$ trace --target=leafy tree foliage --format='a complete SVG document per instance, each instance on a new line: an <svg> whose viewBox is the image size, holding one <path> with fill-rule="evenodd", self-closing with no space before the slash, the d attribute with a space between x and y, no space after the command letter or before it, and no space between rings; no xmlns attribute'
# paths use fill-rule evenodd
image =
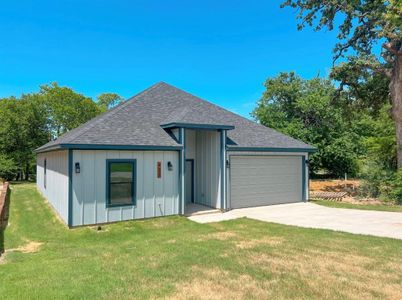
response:
<svg viewBox="0 0 402 300"><path fill-rule="evenodd" d="M11 179L28 179L30 174L34 173L35 161L35 155L34 150L49 141L89 120L102 112L98 105L89 98L75 92L71 89L66 87L61 87L56 83L41 86L39 92L30 94L23 95L19 98L11 97L0 100L0 177Z"/></svg>
<svg viewBox="0 0 402 300"><path fill-rule="evenodd" d="M0 154L6 155L9 158L17 165L19 175L25 174L25 180L29 176L34 158L33 149L47 141L49 137L47 132L46 117L42 109L40 98L38 95L23 95L21 99L11 98L0 100Z"/></svg>
<svg viewBox="0 0 402 300"><path fill-rule="evenodd" d="M1 155L0 153L0 178L2 178L5 180L10 180L14 178L16 173L17 173L18 169L13 160L4 155Z"/></svg>
<svg viewBox="0 0 402 300"><path fill-rule="evenodd" d="M102 93L104 94L100 94L97 98L97 103L101 110L104 111L105 111L114 107L118 105L123 102L124 102L124 98L115 93Z"/></svg>
<svg viewBox="0 0 402 300"><path fill-rule="evenodd" d="M327 173L337 176L342 176L346 173L352 176L357 175L363 160L367 158L370 149L372 155L388 160L392 164L389 153L384 153L394 147L394 134L389 135L394 129L392 121L388 114L389 106L384 107L387 99L382 90L378 91L373 86L381 79L374 77L368 77L366 83L360 83L359 89L340 93L329 79L316 78L306 81L292 72L290 73L281 73L276 77L268 79L265 83L266 90L252 114L256 120L262 124L277 130L315 146L319 150L310 157L310 168L314 173L324 169ZM361 97L367 97L368 94L373 98L372 102L363 101ZM374 149L382 149L383 153L374 153Z"/></svg>
<svg viewBox="0 0 402 300"><path fill-rule="evenodd" d="M373 72L387 76L389 83L389 93L392 106L391 113L395 123L398 167L402 169L402 16L402 2L398 0L377 0L369 1L337 0L286 0L281 6L289 6L298 10L297 16L300 22L297 28L301 29L307 26L312 26L316 30L326 29L333 30L338 23L338 37L339 41L334 48L334 62L342 57L347 57L346 62L341 63L339 72L348 75L339 77L345 79L364 77L367 72ZM349 81L341 81L341 88L351 82L356 82L356 80ZM376 47L380 43L382 47L382 52L377 54Z"/></svg>
<svg viewBox="0 0 402 300"><path fill-rule="evenodd" d="M43 107L46 112L49 130L52 138L56 138L60 135L74 128L98 115L102 110L89 98L75 92L71 89L67 87L60 87L56 82L49 85L44 85L40 87L39 95L41 96Z"/></svg>

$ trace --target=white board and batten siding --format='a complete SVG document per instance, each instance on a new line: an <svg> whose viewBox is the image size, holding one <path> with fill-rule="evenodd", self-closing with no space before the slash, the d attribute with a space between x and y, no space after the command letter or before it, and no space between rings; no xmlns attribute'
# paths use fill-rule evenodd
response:
<svg viewBox="0 0 402 300"><path fill-rule="evenodd" d="M68 174L68 151L64 150L65 151L58 151L39 153L37 156L37 188L48 201L66 224L68 221L68 189L69 185ZM45 159L46 161L46 188L45 185L45 176L44 171Z"/></svg>
<svg viewBox="0 0 402 300"><path fill-rule="evenodd" d="M221 165L221 154L220 133L216 131L208 131L196 131L195 136L195 184L196 188L195 195L195 202L204 205L216 208L221 208L221 195L220 188L221 182L220 177Z"/></svg>
<svg viewBox="0 0 402 300"><path fill-rule="evenodd" d="M228 174L229 194L228 196L230 208L236 208L258 206L287 203L300 202L308 199L308 170L307 165L303 184L303 158L307 160L309 154L303 153L298 153L236 152L229 152L230 164L230 168Z"/></svg>
<svg viewBox="0 0 402 300"><path fill-rule="evenodd" d="M73 150L73 167L77 161L80 165L80 173L76 173L73 169L72 180L73 184L72 191L72 226L95 224L111 222L134 219L138 219L179 214L179 189L178 185L179 179L179 156L177 151L132 151L90 150ZM107 159L136 159L137 170L136 187L136 206L106 207L106 163ZM162 174L161 178L157 178L157 162L162 162ZM167 169L167 164L169 160L173 166L172 172Z"/></svg>

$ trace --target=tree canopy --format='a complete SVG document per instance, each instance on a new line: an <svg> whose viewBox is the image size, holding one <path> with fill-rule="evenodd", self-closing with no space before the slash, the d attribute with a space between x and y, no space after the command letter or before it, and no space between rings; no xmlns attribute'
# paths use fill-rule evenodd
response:
<svg viewBox="0 0 402 300"><path fill-rule="evenodd" d="M380 79L375 77L367 78L367 82L361 84L358 90L343 92L340 95L330 79L316 78L306 80L292 72L289 73L281 73L275 77L267 79L265 83L266 89L252 114L257 121L264 125L311 144L318 148L318 152L312 155L310 167L312 172L324 171L335 176L342 176L346 173L352 176L357 175L361 170L360 166L363 160L367 157L369 148L389 149L395 140L391 134L391 140L388 134L394 130L392 122L387 112L387 95L381 94L384 90L377 91L373 86ZM364 97L373 91L374 102L363 101ZM390 168L392 159L388 158ZM389 154L382 153L381 158Z"/></svg>
<svg viewBox="0 0 402 300"><path fill-rule="evenodd" d="M298 10L297 17L300 21L297 28L302 29L306 26L310 26L317 30L325 28L331 30L337 27L339 41L334 47L334 62L341 58L346 59L335 70L334 78L340 80L340 88L347 86L359 79L363 79L368 72L386 75L389 81L389 93L391 101L391 113L395 123L398 167L402 169L402 17L402 2L398 0L375 0L371 1L337 0L286 0L281 7L289 6ZM380 44L382 51L376 51Z"/></svg>
<svg viewBox="0 0 402 300"><path fill-rule="evenodd" d="M118 105L123 102L124 102L124 98L120 97L118 94L114 93L102 93L104 94L100 94L97 98L97 103L101 110L105 111L114 107Z"/></svg>
<svg viewBox="0 0 402 300"><path fill-rule="evenodd" d="M35 158L34 149L91 119L104 111L104 108L96 103L90 98L76 92L70 88L60 86L56 83L41 85L38 92L29 94L25 94L18 98L12 97L0 99L0 177L9 179L22 178L28 179L29 175L34 172ZM115 99L121 99L117 94L113 94Z"/></svg>

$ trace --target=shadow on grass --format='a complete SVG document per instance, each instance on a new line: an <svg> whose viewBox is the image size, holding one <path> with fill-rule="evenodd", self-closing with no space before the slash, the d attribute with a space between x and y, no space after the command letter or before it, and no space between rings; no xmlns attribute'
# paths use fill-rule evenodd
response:
<svg viewBox="0 0 402 300"><path fill-rule="evenodd" d="M19 185L33 183L37 182L34 180L29 179L31 180L12 181L10 181L10 184L15 185Z"/></svg>

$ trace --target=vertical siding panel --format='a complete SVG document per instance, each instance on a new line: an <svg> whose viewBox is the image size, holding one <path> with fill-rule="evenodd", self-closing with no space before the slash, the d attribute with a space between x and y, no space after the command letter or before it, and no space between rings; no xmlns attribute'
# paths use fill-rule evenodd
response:
<svg viewBox="0 0 402 300"><path fill-rule="evenodd" d="M112 222L119 221L121 217L121 208L117 207L111 207L107 209L107 222ZM118 159L120 158L120 154L119 151L107 151L107 159Z"/></svg>
<svg viewBox="0 0 402 300"><path fill-rule="evenodd" d="M195 201L197 203L214 207L220 207L219 181L220 163L220 145L219 132L215 131L196 131L196 164L195 162L196 185Z"/></svg>
<svg viewBox="0 0 402 300"><path fill-rule="evenodd" d="M81 192L81 188L83 180L81 174L82 176L81 172L80 174L75 173L75 170L73 170L73 194L72 217L73 225L82 225L82 212L83 206L82 201L83 197ZM79 150L74 150L73 153L73 169L75 165L76 162L81 163L81 151Z"/></svg>
<svg viewBox="0 0 402 300"><path fill-rule="evenodd" d="M73 226L87 224L102 223L135 218L140 218L174 214L178 213L179 192L178 188L179 180L178 171L178 151L172 151L125 151L91 150L73 150L73 163L79 162L81 166L81 173L77 174L73 171L73 178L72 197L73 207L72 214ZM59 213L66 223L68 218L68 151L59 151L38 154L37 161L37 187ZM119 159L118 158L137 159L137 207L106 208L106 159ZM43 163L45 156L48 162L47 189L43 189ZM162 179L156 179L156 161L162 161ZM173 165L173 171L167 171L167 161L171 161Z"/></svg>
<svg viewBox="0 0 402 300"><path fill-rule="evenodd" d="M143 218L144 216L144 175L143 177L144 172L143 163L144 157L144 153L143 151L141 152L133 152L133 159L136 159L137 167L136 189L137 193L136 196L136 205L133 209L133 218Z"/></svg>
<svg viewBox="0 0 402 300"><path fill-rule="evenodd" d="M82 153L81 170L83 178L88 178L83 186L83 197L84 195L83 202L83 225L91 224L95 223L95 215L94 213L96 208L95 197L95 191L94 184L95 186L94 173L94 165L95 157L93 151L83 151Z"/></svg>
<svg viewBox="0 0 402 300"><path fill-rule="evenodd" d="M151 152L144 152L144 188L144 194L145 198L144 207L144 218L151 217L154 215L154 191L153 187L154 177L154 167L153 169L154 161L154 154Z"/></svg>
<svg viewBox="0 0 402 300"><path fill-rule="evenodd" d="M95 177L94 179L96 188L95 186L96 195L95 193L96 211L96 216L95 223L100 223L107 222L107 218L105 210L106 208L106 185L105 187L106 181L106 151L94 151L95 159Z"/></svg>
<svg viewBox="0 0 402 300"><path fill-rule="evenodd" d="M154 168L155 170L154 190L155 194L155 208L154 206L155 212L155 216L160 216L164 215L163 206L163 183L165 175L164 164L163 156L163 152L155 152ZM161 178L157 178L157 162L161 162L162 165Z"/></svg>
<svg viewBox="0 0 402 300"><path fill-rule="evenodd" d="M220 152L220 133L218 132L214 132L214 139L215 143L214 152L214 159L215 163L214 168L215 179L214 184L214 197L215 207L219 208L221 207L220 198L220 188L221 184L220 175L221 177L220 170L221 163L220 161L221 157Z"/></svg>
<svg viewBox="0 0 402 300"><path fill-rule="evenodd" d="M164 155L164 161L163 168L165 175L164 177L163 175L163 202L165 215L172 215L174 210L172 198L174 194L173 191L173 181L175 168L175 164L173 160L172 153L165 152ZM170 161L173 165L174 167L174 171L169 171L167 167L167 163Z"/></svg>
<svg viewBox="0 0 402 300"><path fill-rule="evenodd" d="M145 165L146 155L146 151L143 152L142 163L142 171L143 169L142 176L142 191L143 189L142 197L143 201L142 202L143 207L142 216L144 219L146 216L146 182L147 178L146 177L146 173L145 169L146 169Z"/></svg>
<svg viewBox="0 0 402 300"><path fill-rule="evenodd" d="M203 204L207 204L206 199L206 175L205 177L206 171L207 151L206 152L207 148L206 141L205 132L201 132L202 148L201 156L202 156L201 162L202 166L201 174L202 178L202 183L201 202Z"/></svg>
<svg viewBox="0 0 402 300"><path fill-rule="evenodd" d="M166 183L168 176L168 171L166 165L167 159L169 159L169 158L165 152L162 152L163 157L162 168L162 209L162 215L164 215L168 214L166 210L166 190L167 188Z"/></svg>
<svg viewBox="0 0 402 300"><path fill-rule="evenodd" d="M214 200L215 187L214 183L216 183L214 170L215 158L214 151L215 145L214 132L209 132L209 138L208 140L210 141L209 146L209 151L210 158L208 166L209 166L208 170L210 174L209 179L209 192L210 206L216 206L215 199Z"/></svg>
<svg viewBox="0 0 402 300"><path fill-rule="evenodd" d="M196 135L195 139L196 141L195 166L195 187L196 185L195 194L195 203L200 203L200 199L199 194L201 182L200 184L200 178L201 178L199 170L200 170L200 157L199 155L200 151L199 134L196 130Z"/></svg>

